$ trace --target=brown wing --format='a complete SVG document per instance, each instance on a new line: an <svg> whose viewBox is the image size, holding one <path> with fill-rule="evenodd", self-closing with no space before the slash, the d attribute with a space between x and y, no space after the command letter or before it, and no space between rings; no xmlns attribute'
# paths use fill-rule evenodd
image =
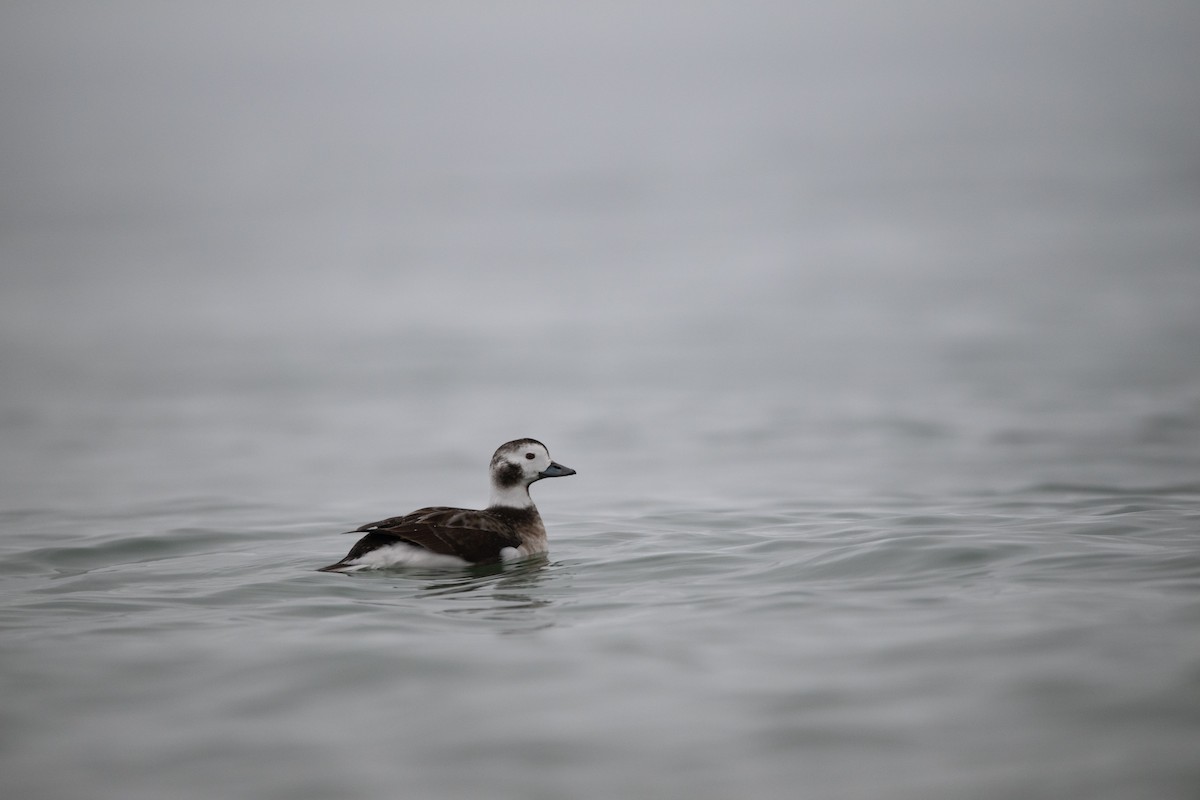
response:
<svg viewBox="0 0 1200 800"><path fill-rule="evenodd" d="M507 532L512 530L507 523L486 512L452 507L428 507L419 509L408 514L365 524L348 533L395 530L415 525L421 525L488 530Z"/></svg>
<svg viewBox="0 0 1200 800"><path fill-rule="evenodd" d="M434 526L406 526L399 529L392 529L374 534L384 533L398 540L412 544L435 553L456 556L472 563L482 563L500 560L503 549L519 547L522 542L516 534L502 531Z"/></svg>
<svg viewBox="0 0 1200 800"><path fill-rule="evenodd" d="M485 563L500 560L504 548L521 546L522 541L509 524L485 512L443 507L432 507L362 526L351 533L365 533L344 558L335 564L322 568L322 571L333 571L379 548L400 543L407 543L434 553L456 556L472 563Z"/></svg>

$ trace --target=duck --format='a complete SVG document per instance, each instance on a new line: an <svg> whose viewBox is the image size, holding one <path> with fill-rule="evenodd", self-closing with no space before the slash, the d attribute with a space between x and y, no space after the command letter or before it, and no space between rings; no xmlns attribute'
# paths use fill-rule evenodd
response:
<svg viewBox="0 0 1200 800"><path fill-rule="evenodd" d="M546 530L528 488L541 479L575 475L576 471L552 460L546 446L538 440L522 437L502 444L493 454L490 464L491 493L488 507L481 510L437 506L418 509L410 513L366 524L346 533L363 534L344 558L317 571L342 573L407 566L436 567L458 567L496 563L544 553L547 549Z"/></svg>

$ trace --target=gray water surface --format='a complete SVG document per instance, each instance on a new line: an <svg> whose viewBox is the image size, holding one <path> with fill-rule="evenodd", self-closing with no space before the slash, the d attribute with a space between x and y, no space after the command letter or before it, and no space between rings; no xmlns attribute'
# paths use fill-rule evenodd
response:
<svg viewBox="0 0 1200 800"><path fill-rule="evenodd" d="M7 6L0 18L0 653L0 764L7 795L25 798L810 798L1195 798L1200 790L1200 141L1197 137L1200 16L1190 3L1054 3L1003 4L606 4L596 11L531 2L394 9L389 4ZM522 435L536 437L579 475L533 487L552 542L548 557L474 570L317 574L354 543L340 531L429 504L480 506L492 449Z"/></svg>

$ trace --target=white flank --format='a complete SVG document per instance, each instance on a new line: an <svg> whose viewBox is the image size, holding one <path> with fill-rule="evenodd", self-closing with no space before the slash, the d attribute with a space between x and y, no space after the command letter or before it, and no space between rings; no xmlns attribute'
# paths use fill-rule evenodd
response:
<svg viewBox="0 0 1200 800"><path fill-rule="evenodd" d="M355 570L370 569L384 569L403 566L430 567L457 567L468 566L469 562L456 556L436 553L417 547L402 543L376 548L347 565Z"/></svg>

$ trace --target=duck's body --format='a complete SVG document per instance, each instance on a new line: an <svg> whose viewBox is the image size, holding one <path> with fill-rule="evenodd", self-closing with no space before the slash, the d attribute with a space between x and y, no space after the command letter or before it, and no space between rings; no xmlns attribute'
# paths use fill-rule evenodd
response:
<svg viewBox="0 0 1200 800"><path fill-rule="evenodd" d="M547 544L545 528L529 494L529 485L542 478L572 475L575 471L552 461L544 445L533 439L519 439L502 445L493 456L490 469L492 486L491 503L487 509L478 510L444 507L428 507L403 515L364 525L350 533L365 533L342 560L320 570L342 572L403 566L459 566L490 563L545 552Z"/></svg>

